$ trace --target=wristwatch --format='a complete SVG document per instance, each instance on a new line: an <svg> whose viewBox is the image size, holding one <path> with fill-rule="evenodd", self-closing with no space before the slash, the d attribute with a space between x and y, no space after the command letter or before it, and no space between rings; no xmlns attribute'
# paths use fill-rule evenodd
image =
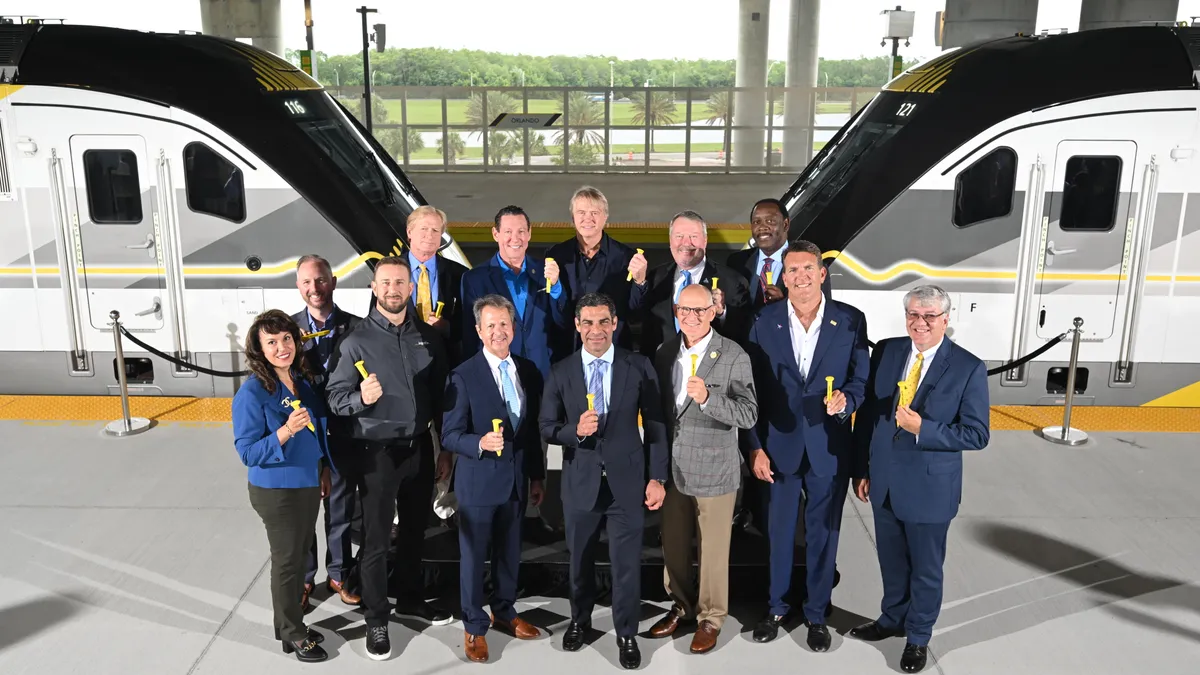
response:
<svg viewBox="0 0 1200 675"><path fill-rule="evenodd" d="M658 483L665 488L667 481L664 479L651 479Z"/></svg>

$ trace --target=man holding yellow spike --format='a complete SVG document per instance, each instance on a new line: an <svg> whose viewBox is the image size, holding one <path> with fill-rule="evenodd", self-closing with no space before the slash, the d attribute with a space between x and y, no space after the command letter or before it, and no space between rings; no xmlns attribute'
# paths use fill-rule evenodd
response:
<svg viewBox="0 0 1200 675"><path fill-rule="evenodd" d="M938 286L918 286L903 296L908 337L882 339L874 349L865 400L855 420L856 460L853 473L855 495L862 501L872 503L879 562L884 585L879 618L852 630L850 636L871 642L898 635L908 636L900 664L904 672L916 673L926 666L928 645L942 604L942 582L948 530L962 497L962 451L981 450L989 444L989 395L986 366L980 359L945 337L951 306L950 296Z"/></svg>
<svg viewBox="0 0 1200 675"><path fill-rule="evenodd" d="M672 261L657 267L647 275L642 300L643 327L641 334L641 352L652 359L659 346L677 336L680 325L673 311L682 290L693 283L711 287L714 300L714 318L711 325L725 337L741 342L748 330L749 298L744 280L731 270L707 257L707 225L700 214L690 210L681 212L672 217L669 227L669 243Z"/></svg>
<svg viewBox="0 0 1200 675"><path fill-rule="evenodd" d="M437 254L441 246L447 222L446 213L432 206L424 205L413 210L407 220L408 251L406 256L413 273L411 304L419 319L435 328L444 341L451 367L462 360L461 344L462 336L462 308L458 299L462 278L468 269L462 265Z"/></svg>
<svg viewBox="0 0 1200 675"><path fill-rule="evenodd" d="M499 294L488 294L475 301L472 308L483 349L451 371L445 394L445 414L441 439L444 448L458 455L453 486L459 505L460 586L466 658L483 663L489 659L486 634L490 626L519 639L534 639L541 631L518 616L515 607L521 547L521 528L526 500L538 506L543 498L544 465L538 419L543 380L536 363L510 352L518 316L512 302ZM484 574L490 544L493 551L495 594L491 602L492 617L485 612Z"/></svg>
<svg viewBox="0 0 1200 675"><path fill-rule="evenodd" d="M323 501L327 551L325 561L327 575L326 588L348 605L360 605L361 597L355 592L357 572L351 545L351 532L358 495L358 477L353 470L352 458L345 455L356 450L345 429L345 420L331 413L327 421L329 451L340 471L332 472L330 491ZM304 357L315 376L313 384L315 393L324 398L329 364L336 343L362 320L336 305L333 299L337 281L328 262L323 256L303 255L297 263L296 284L305 305L304 309L291 316L304 333L313 336L303 341ZM308 556L302 607L307 611L319 564L318 537L314 539Z"/></svg>
<svg viewBox="0 0 1200 675"><path fill-rule="evenodd" d="M691 653L705 653L713 649L728 612L728 572L732 519L741 478L741 457L737 448L739 430L754 426L759 411L751 363L745 351L734 341L715 332L711 326L715 313L713 291L709 286L694 283L681 291L675 310L681 333L664 343L656 355L656 370L660 380L670 448L672 476L663 508L661 531L665 566L664 585L673 602L672 609L649 630L650 637L663 638L674 634L682 622L697 622L691 645ZM692 540L698 528L700 549L698 593L691 584Z"/></svg>
<svg viewBox="0 0 1200 675"><path fill-rule="evenodd" d="M767 530L770 552L769 611L752 632L755 642L770 642L793 616L789 602L798 519L803 515L805 527L806 594L802 610L809 648L818 652L828 651L832 641L825 619L830 608L842 514L854 457L849 417L860 407L870 368L865 315L853 306L826 297L820 288L827 274L819 246L799 239L790 245L783 256L784 281L787 287L787 300L768 304L759 311L747 341L762 407L756 425L742 434L741 441L754 477L769 484ZM834 377L832 387L825 378Z"/></svg>

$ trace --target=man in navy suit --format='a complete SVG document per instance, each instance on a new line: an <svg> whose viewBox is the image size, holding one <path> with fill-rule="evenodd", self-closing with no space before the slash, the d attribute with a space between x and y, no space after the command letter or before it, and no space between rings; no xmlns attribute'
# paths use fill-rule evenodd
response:
<svg viewBox="0 0 1200 675"><path fill-rule="evenodd" d="M534 362L542 372L548 372L554 358L551 350L552 336L564 322L566 298L557 262L549 259L544 265L527 255L531 232L529 216L518 206L506 206L495 215L492 235L498 246L498 253L485 264L466 272L462 279L462 305L472 308L477 299L489 294L495 294L508 299L515 306L516 316L511 347L513 353ZM474 328L464 323L475 319L469 312L463 312L463 356L468 358L480 350L482 343Z"/></svg>
<svg viewBox="0 0 1200 675"><path fill-rule="evenodd" d="M737 251L728 256L726 264L737 273L748 283L751 306L756 311L763 306L787 297L786 285L783 279L783 257L789 248L787 239L790 223L785 205L776 198L764 198L755 203L750 215L753 247ZM827 298L831 298L831 283L827 274L822 284L822 289Z"/></svg>
<svg viewBox="0 0 1200 675"><path fill-rule="evenodd" d="M610 560L613 568L612 608L621 665L628 670L639 667L641 656L635 639L640 615L640 565L644 524L644 506L657 511L665 499L669 457L658 377L650 359L612 344L618 321L614 301L601 293L581 296L575 308L577 328L584 347L553 366L546 384L539 420L543 439L563 446L562 494L570 561L571 622L563 636L563 649L570 652L582 649L595 601L594 561L601 520L606 518ZM639 411L645 436L638 431Z"/></svg>
<svg viewBox="0 0 1200 675"><path fill-rule="evenodd" d="M553 259L561 270L566 297L565 316L574 315L576 303L587 293L603 293L613 301L618 316L627 317L640 309L642 290L640 286L645 282L648 265L644 255L610 237L604 230L608 219L608 201L600 191L590 186L584 186L575 191L570 201L570 212L577 236L551 247L546 254L547 260ZM563 357L580 348L579 336L568 324L558 334L556 352ZM632 333L621 323L614 336L615 345L625 349L633 349Z"/></svg>
<svg viewBox="0 0 1200 675"><path fill-rule="evenodd" d="M907 634L900 665L905 672L916 673L926 666L928 644L941 606L943 571L949 525L958 510L962 489L962 451L984 449L990 440L987 370L981 359L945 338L951 304L948 294L938 286L920 286L909 291L904 298L908 337L884 339L874 349L865 399L855 421L856 459L854 470L855 496L872 504L884 595L879 618L851 630L850 636L870 641Z"/></svg>
<svg viewBox="0 0 1200 675"><path fill-rule="evenodd" d="M412 272L412 289L410 307L418 318L435 328L442 337L451 367L462 361L461 343L463 335L463 305L458 299L462 277L468 269L461 264L437 254L447 225L447 217L444 211L429 205L424 205L412 210L407 219L407 233L409 244L407 256ZM443 304L439 317L438 302Z"/></svg>
<svg viewBox="0 0 1200 675"><path fill-rule="evenodd" d="M758 642L772 641L791 616L787 598L792 574L796 524L800 513L804 513L807 593L803 608L808 644L814 651L827 651L832 640L824 619L831 600L842 512L854 457L849 417L861 404L870 368L865 315L852 306L827 298L820 289L826 273L819 247L799 239L790 246L783 260L789 301L769 304L760 311L747 341L754 368L760 411L756 426L741 433L741 443L754 477L769 483L768 534L770 553L770 605L766 617L754 628L753 639ZM800 505L802 493L807 497L803 510Z"/></svg>
<svg viewBox="0 0 1200 675"><path fill-rule="evenodd" d="M519 639L536 639L541 631L518 616L515 609L521 548L521 523L526 499L537 505L543 498L544 469L538 415L543 380L537 365L511 352L517 312L511 301L494 293L472 303L476 334L484 349L455 368L448 379L441 445L458 455L453 484L459 505L460 580L465 652L470 661L486 662L489 658L486 634L490 625ZM496 592L491 602L492 618L485 612L484 573L490 543Z"/></svg>
<svg viewBox="0 0 1200 675"><path fill-rule="evenodd" d="M307 308L291 315L304 335L312 336L304 342L304 357L315 375L314 390L324 398L328 366L336 341L354 327L361 319L337 306L333 298L337 280L327 260L317 255L304 255L297 262L296 285ZM348 589L354 565L350 535L357 495L358 485L350 455L354 454L356 449L350 436L343 431L341 419L331 414L328 422L329 448L340 470L331 474L331 488L324 501L324 522L327 546L326 560L327 576L326 587L348 605L361 605L361 597ZM307 610L318 567L318 549L315 537L308 556L302 607Z"/></svg>

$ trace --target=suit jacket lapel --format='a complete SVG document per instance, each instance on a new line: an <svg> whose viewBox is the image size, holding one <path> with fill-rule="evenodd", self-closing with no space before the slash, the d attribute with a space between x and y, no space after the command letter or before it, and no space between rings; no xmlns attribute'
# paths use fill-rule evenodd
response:
<svg viewBox="0 0 1200 675"><path fill-rule="evenodd" d="M615 349L612 367L611 389L606 400L604 419L600 426L601 431L605 430L613 405L613 399L623 394L625 390L625 385L630 367L626 359L627 354L624 350Z"/></svg>
<svg viewBox="0 0 1200 675"><path fill-rule="evenodd" d="M948 368L951 357L951 343L943 337L943 343L938 349L923 378L916 394L910 407L915 412L920 412L920 407L930 391Z"/></svg>
<svg viewBox="0 0 1200 675"><path fill-rule="evenodd" d="M485 391L484 395L486 404L493 409L493 419L500 418L508 428L512 426L502 391L496 387L495 378L485 355L481 350L475 357L476 361L475 365L477 381ZM496 414L497 410L501 414ZM515 429L511 430L515 433Z"/></svg>
<svg viewBox="0 0 1200 675"><path fill-rule="evenodd" d="M655 366L659 379L663 402L664 410L675 411L675 398L673 374L673 369L679 353L681 338L678 334L663 343L656 354Z"/></svg>
<svg viewBox="0 0 1200 675"><path fill-rule="evenodd" d="M537 292L545 293L545 283L544 268L540 267L532 258L526 257L525 263L527 276L526 281L527 288L526 293L525 306L522 310L520 321L524 332L528 332L532 327L532 316ZM540 279L541 283L537 283Z"/></svg>
<svg viewBox="0 0 1200 675"><path fill-rule="evenodd" d="M823 378L824 374L820 373L819 368L823 357L832 341L836 339L839 331L843 330L847 322L842 313L826 299L821 325L810 368L810 381L815 373L819 378Z"/></svg>
<svg viewBox="0 0 1200 675"><path fill-rule="evenodd" d="M771 306L779 305L783 311L776 311L775 327L770 327L770 322L767 323L769 331L774 337L774 352L779 360L788 365L789 369L802 384L804 380L800 375L799 366L792 345L790 319L786 305L782 303L775 303Z"/></svg>
<svg viewBox="0 0 1200 675"><path fill-rule="evenodd" d="M716 331L712 330L708 348L705 353L699 355L697 361L696 376L705 381L724 348L724 339ZM678 417L682 416L695 401L689 396L685 396L683 405L678 412ZM690 375L688 371L684 376L684 383ZM685 364L689 369L691 364ZM678 354L678 350L674 353Z"/></svg>

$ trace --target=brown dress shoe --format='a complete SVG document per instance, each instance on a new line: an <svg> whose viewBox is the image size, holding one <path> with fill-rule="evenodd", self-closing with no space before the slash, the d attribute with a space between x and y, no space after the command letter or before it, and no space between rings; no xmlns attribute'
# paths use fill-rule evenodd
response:
<svg viewBox="0 0 1200 675"><path fill-rule="evenodd" d="M650 628L648 633L651 638L663 638L671 636L678 628L682 620L681 612L678 607L673 607L670 611Z"/></svg>
<svg viewBox="0 0 1200 675"><path fill-rule="evenodd" d="M476 636L464 631L464 643L466 656L470 661L482 663L487 662L489 658L488 647L485 636Z"/></svg>
<svg viewBox="0 0 1200 675"><path fill-rule="evenodd" d="M715 647L720 631L715 625L708 621L701 621L698 626L693 638L690 649L691 653L700 654L707 653Z"/></svg>
<svg viewBox="0 0 1200 675"><path fill-rule="evenodd" d="M327 580L327 587L329 591L338 595L343 603L348 605L357 606L361 604L361 597L353 594L346 590L343 583L332 579Z"/></svg>
<svg viewBox="0 0 1200 675"><path fill-rule="evenodd" d="M310 601L310 595L314 589L314 585L306 583L304 586L304 591L302 597L301 606L302 612L307 612L311 608Z"/></svg>
<svg viewBox="0 0 1200 675"><path fill-rule="evenodd" d="M522 618L518 616L509 621L493 617L492 624L493 628L522 640L528 640L540 637L541 633L539 629Z"/></svg>

